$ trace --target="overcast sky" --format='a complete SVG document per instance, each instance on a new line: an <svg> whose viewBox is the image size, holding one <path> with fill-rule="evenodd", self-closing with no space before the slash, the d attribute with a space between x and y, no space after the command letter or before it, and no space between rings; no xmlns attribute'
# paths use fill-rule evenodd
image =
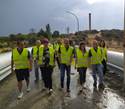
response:
<svg viewBox="0 0 125 109"><path fill-rule="evenodd" d="M66 11L70 11L74 13L78 16L80 24L80 30L84 30L88 29L88 13L91 12L92 14L92 29L111 29L113 28L118 29L122 29L123 27L123 20L124 16L123 11L123 1L125 0L0 0L0 35L8 35L12 33L28 33L30 29L30 28L34 28L37 32L41 27L45 28L45 25L49 23L51 26L53 31L54 30L58 30L65 33L66 31L66 27L69 26L70 28L70 32L72 32L77 31L76 20L73 16L67 13L66 12Z"/></svg>

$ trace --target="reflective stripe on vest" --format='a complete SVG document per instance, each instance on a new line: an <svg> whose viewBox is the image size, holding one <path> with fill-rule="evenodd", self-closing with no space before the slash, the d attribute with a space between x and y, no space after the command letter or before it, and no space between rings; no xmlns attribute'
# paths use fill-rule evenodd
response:
<svg viewBox="0 0 125 109"><path fill-rule="evenodd" d="M69 46L68 50L66 50L66 49L63 44L60 48L61 52L61 63L64 64L69 64L73 51L73 47Z"/></svg>
<svg viewBox="0 0 125 109"><path fill-rule="evenodd" d="M14 48L12 52L14 64L15 65L15 69L24 69L29 68L28 54L28 50L25 48L23 48L23 50L21 54L20 55L17 49L18 48L15 48L15 50Z"/></svg>
<svg viewBox="0 0 125 109"><path fill-rule="evenodd" d="M78 48L77 47L76 54L77 58L76 56L77 60L77 63L76 64L77 68L86 67L88 67L88 52L86 51L84 55L81 50Z"/></svg>
<svg viewBox="0 0 125 109"><path fill-rule="evenodd" d="M91 58L91 64L101 64L102 58L102 52L100 47L97 48L97 53L94 49L94 48L89 49L91 50L92 57Z"/></svg>
<svg viewBox="0 0 125 109"><path fill-rule="evenodd" d="M39 47L35 46L33 48L33 59L35 60L37 57L38 48Z"/></svg>

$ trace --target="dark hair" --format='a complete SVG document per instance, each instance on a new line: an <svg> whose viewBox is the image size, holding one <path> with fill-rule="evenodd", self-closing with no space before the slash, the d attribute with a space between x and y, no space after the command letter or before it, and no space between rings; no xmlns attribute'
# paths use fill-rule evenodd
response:
<svg viewBox="0 0 125 109"><path fill-rule="evenodd" d="M101 43L103 43L102 47L105 47L106 45L104 40L102 40Z"/></svg>
<svg viewBox="0 0 125 109"><path fill-rule="evenodd" d="M81 41L83 42L80 42L79 47L80 50L82 45L86 45L85 42ZM84 50L85 51L86 51L85 47Z"/></svg>
<svg viewBox="0 0 125 109"><path fill-rule="evenodd" d="M19 45L24 42L22 40L18 40L17 43L17 45Z"/></svg>

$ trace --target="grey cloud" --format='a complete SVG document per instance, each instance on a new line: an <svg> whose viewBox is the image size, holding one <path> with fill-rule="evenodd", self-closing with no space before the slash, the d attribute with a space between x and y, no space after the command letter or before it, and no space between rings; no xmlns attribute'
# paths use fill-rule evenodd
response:
<svg viewBox="0 0 125 109"><path fill-rule="evenodd" d="M88 27L88 15L84 15L84 13L87 14L92 11L93 24L93 28L97 29L110 28L122 28L123 24L123 13L122 8L123 10L122 4L117 5L109 4L108 5L100 4L89 5L85 0L39 0L1 0L0 3L0 35L7 35L11 33L19 33L17 32L25 33L29 32L29 28L34 28L38 31L43 25L44 28L46 24L49 23L51 24L53 30L58 28L61 32L65 32L65 27L69 26L71 31L76 31L76 22L75 18L71 15L68 14L64 11L68 10L73 12L77 8L80 12L77 13L79 18L80 24L80 28L81 30L89 28Z"/></svg>

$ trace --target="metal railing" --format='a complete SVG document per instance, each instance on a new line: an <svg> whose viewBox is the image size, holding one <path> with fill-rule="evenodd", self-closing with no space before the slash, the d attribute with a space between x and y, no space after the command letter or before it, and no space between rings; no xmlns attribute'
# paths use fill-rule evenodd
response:
<svg viewBox="0 0 125 109"><path fill-rule="evenodd" d="M10 64L1 68L0 69L0 81L7 77L7 76L11 74L11 65Z"/></svg>

